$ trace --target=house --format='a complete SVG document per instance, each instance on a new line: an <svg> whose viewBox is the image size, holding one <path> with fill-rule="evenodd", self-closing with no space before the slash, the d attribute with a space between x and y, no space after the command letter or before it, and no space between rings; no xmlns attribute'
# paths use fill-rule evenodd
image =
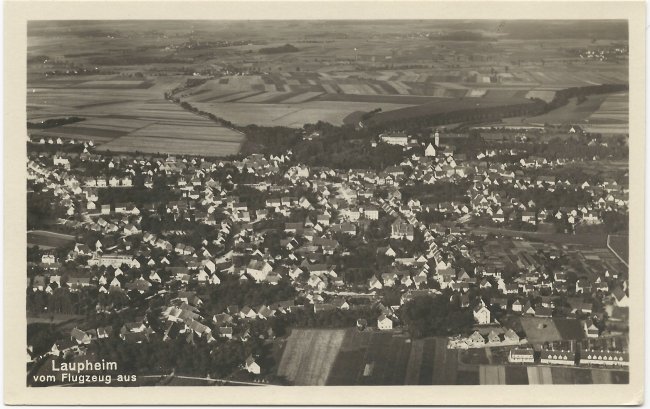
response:
<svg viewBox="0 0 650 409"><path fill-rule="evenodd" d="M429 143L427 147L425 149L425 156L428 157L435 157L436 155L436 150L434 146L430 143Z"/></svg>
<svg viewBox="0 0 650 409"><path fill-rule="evenodd" d="M219 327L217 333L218 331L218 335L223 338L232 339L233 333L233 328L231 327Z"/></svg>
<svg viewBox="0 0 650 409"><path fill-rule="evenodd" d="M265 280L267 276L273 269L271 265L267 262L260 260L251 260L246 268L246 273L252 277L255 281L260 282Z"/></svg>
<svg viewBox="0 0 650 409"><path fill-rule="evenodd" d="M399 217L391 226L391 239L400 239L405 238L410 241L413 241L414 237L414 230L413 226L408 223Z"/></svg>
<svg viewBox="0 0 650 409"><path fill-rule="evenodd" d="M395 282L398 276L394 273L382 273L381 277L383 282L384 287L391 287L395 285Z"/></svg>
<svg viewBox="0 0 650 409"><path fill-rule="evenodd" d="M583 321L583 328L585 332L585 335L589 338L598 338L600 333L599 329L598 328L591 319L586 319L588 320Z"/></svg>
<svg viewBox="0 0 650 409"><path fill-rule="evenodd" d="M51 254L44 254L41 258L41 263L46 264L55 264L56 262L57 261L55 256Z"/></svg>
<svg viewBox="0 0 650 409"><path fill-rule="evenodd" d="M97 338L99 339L103 339L108 338L112 335L113 330L112 326L107 326L105 327L98 327L96 331L97 331Z"/></svg>
<svg viewBox="0 0 650 409"><path fill-rule="evenodd" d="M491 319L490 315L490 311L482 301L481 303L474 308L473 311L474 320L480 325L484 325L489 324Z"/></svg>
<svg viewBox="0 0 650 409"><path fill-rule="evenodd" d="M369 288L370 290L377 289L382 289L383 287L383 285L376 276L373 276L369 281Z"/></svg>
<svg viewBox="0 0 650 409"><path fill-rule="evenodd" d="M616 287L612 293L614 304L618 307L629 307L629 298L625 292L621 287Z"/></svg>
<svg viewBox="0 0 650 409"><path fill-rule="evenodd" d="M239 313L239 314L241 318L255 318L257 317L257 313L251 308L247 306L243 306Z"/></svg>
<svg viewBox="0 0 650 409"><path fill-rule="evenodd" d="M75 327L75 328L72 329L71 334L71 339L77 342L77 344L84 344L86 345L91 343L92 339L91 335L90 334L79 329Z"/></svg>
<svg viewBox="0 0 650 409"><path fill-rule="evenodd" d="M576 293L579 294L586 294L591 293L591 283L586 279L580 279L576 281Z"/></svg>
<svg viewBox="0 0 650 409"><path fill-rule="evenodd" d="M261 370L260 366L258 365L252 355L246 359L244 367L248 372L253 374L258 375L260 374Z"/></svg>
<svg viewBox="0 0 650 409"><path fill-rule="evenodd" d="M522 213L522 222L531 223L531 224L535 224L536 220L536 217L535 212L534 212L527 211Z"/></svg>
<svg viewBox="0 0 650 409"><path fill-rule="evenodd" d="M336 298L331 301L332 305L339 309L343 310L347 310L351 309L349 304L345 299L341 298Z"/></svg>
<svg viewBox="0 0 650 409"><path fill-rule="evenodd" d="M364 209L364 215L367 219L372 220L377 220L379 217L379 209L373 206L369 206Z"/></svg>
<svg viewBox="0 0 650 409"><path fill-rule="evenodd" d="M504 334L504 343L513 344L518 344L520 341L520 339L516 332L511 329L508 329Z"/></svg>
<svg viewBox="0 0 650 409"><path fill-rule="evenodd" d="M392 330L393 328L393 321L385 315L383 314L378 317L377 324L379 330Z"/></svg>
<svg viewBox="0 0 650 409"><path fill-rule="evenodd" d="M50 354L56 356L67 356L71 354L76 354L82 351L79 346L74 340L70 339L66 339L64 340L55 342L50 350Z"/></svg>
<svg viewBox="0 0 650 409"><path fill-rule="evenodd" d="M473 347L481 347L485 345L485 340L483 336L477 331L476 330L473 334L468 337L466 343L467 341L468 346Z"/></svg>
<svg viewBox="0 0 650 409"><path fill-rule="evenodd" d="M488 335L487 343L490 344L501 344L501 340L499 335L496 330L492 329Z"/></svg>

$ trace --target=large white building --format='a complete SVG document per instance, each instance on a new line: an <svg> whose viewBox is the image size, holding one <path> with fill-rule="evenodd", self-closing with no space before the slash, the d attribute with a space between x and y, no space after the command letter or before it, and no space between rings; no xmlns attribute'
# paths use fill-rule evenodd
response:
<svg viewBox="0 0 650 409"><path fill-rule="evenodd" d="M394 132L390 133L380 134L379 138L381 142L393 145L406 146L408 145L409 137L405 133L401 132Z"/></svg>
<svg viewBox="0 0 650 409"><path fill-rule="evenodd" d="M103 266L107 267L109 266L117 268L123 265L126 265L130 267L137 267L137 260L133 259L131 255L111 254L104 254L92 258L88 260L88 266Z"/></svg>
<svg viewBox="0 0 650 409"><path fill-rule="evenodd" d="M585 350L581 352L580 364L591 364L611 366L629 366L629 355L623 352L595 350Z"/></svg>
<svg viewBox="0 0 650 409"><path fill-rule="evenodd" d="M532 348L515 348L510 350L508 357L508 361L512 363L534 363L534 352Z"/></svg>
<svg viewBox="0 0 650 409"><path fill-rule="evenodd" d="M575 364L575 354L573 351L561 350L542 350L541 353L541 358L540 362L543 364L564 365L570 366Z"/></svg>

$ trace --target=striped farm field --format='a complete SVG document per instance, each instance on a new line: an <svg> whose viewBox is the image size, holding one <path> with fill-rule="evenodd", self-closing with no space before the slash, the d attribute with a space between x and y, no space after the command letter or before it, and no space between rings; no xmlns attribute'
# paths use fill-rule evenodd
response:
<svg viewBox="0 0 650 409"><path fill-rule="evenodd" d="M97 147L98 150L116 152L131 152L154 153L159 154L170 153L184 155L207 156L217 157L227 155L235 154L240 151L241 142L221 141L217 140L195 139L180 139L164 137L125 136L101 145Z"/></svg>
<svg viewBox="0 0 650 409"><path fill-rule="evenodd" d="M93 141L99 150L121 152L165 153L210 156L222 156L238 153L245 136L238 132L221 126L206 118L187 111L176 104L162 98L162 93L185 81L183 76L175 77L158 77L150 88L139 86L133 81L98 77L67 88L64 82L51 81L49 88L28 88L27 99L28 120L37 121L52 118L71 116L84 117L83 121L45 130L35 130L31 132L32 137L58 137L69 139ZM247 89L238 89L234 98L242 98L260 92ZM234 88L244 88L246 84L239 86L235 83ZM224 96L224 91L218 94ZM205 96L202 92L199 97Z"/></svg>
<svg viewBox="0 0 650 409"><path fill-rule="evenodd" d="M507 384L506 377L506 367L499 365L481 365L479 368L479 377L481 385L503 385Z"/></svg>
<svg viewBox="0 0 650 409"><path fill-rule="evenodd" d="M278 370L278 376L282 376L288 381L296 385L324 385L341 346L345 335L346 330L324 330L306 329L304 330L293 330L285 346Z"/></svg>
<svg viewBox="0 0 650 409"><path fill-rule="evenodd" d="M529 384L533 385L542 384L542 385L547 384L552 384L551 367L531 366L527 368Z"/></svg>
<svg viewBox="0 0 650 409"><path fill-rule="evenodd" d="M629 379L628 371L555 366L492 365L481 365L479 371L481 385L513 385L522 384L539 385L562 384L616 384L627 383Z"/></svg>
<svg viewBox="0 0 650 409"><path fill-rule="evenodd" d="M345 329L294 329L286 340L277 374L291 384L300 385L515 385L542 384L607 384L628 383L628 372L621 370L596 369L579 367L507 365L466 363L466 360L460 360L458 350L447 349L447 338L410 339L405 333L387 331L359 331L355 328Z"/></svg>
<svg viewBox="0 0 650 409"><path fill-rule="evenodd" d="M201 140L217 142L227 142L240 143L242 138L241 134L228 128L218 126L211 124L200 126L195 123L191 125L185 124L176 124L172 122L171 124L159 123L154 123L136 130L130 133L128 137L143 137L170 138L191 141Z"/></svg>
<svg viewBox="0 0 650 409"><path fill-rule="evenodd" d="M476 79L468 79L462 70L432 72L428 70L382 70L367 72L332 71L328 72L288 72L241 76L229 76L210 80L198 86L179 93L178 97L203 111L212 113L239 125L283 126L298 127L321 120L337 125L351 122L345 118L358 118L364 113L381 108L382 112L374 117L374 122L380 122L465 109L476 106L487 107L529 103L533 97L550 101L557 90L563 87L598 83L595 77L586 82L580 79L580 73L548 70L540 71L520 71L505 77L503 84ZM569 107L552 114L559 117L579 115ZM590 115L590 104L586 103L578 109L582 118ZM328 102L326 106L314 110L305 103ZM340 101L363 103L368 105L342 106ZM613 111L617 109L616 101L612 101ZM608 110L601 115L610 115Z"/></svg>
<svg viewBox="0 0 650 409"><path fill-rule="evenodd" d="M305 92L291 97L283 100L282 102L291 104L304 102L315 98L323 94L322 92L314 91L310 92Z"/></svg>
<svg viewBox="0 0 650 409"><path fill-rule="evenodd" d="M307 102L289 104L284 101L277 103L259 103L255 104L240 102L219 102L199 103L193 104L200 110L212 113L219 117L225 118L234 123L242 126L251 123L251 119L256 124L262 126L276 126L301 127L306 123L315 123L321 120L336 125L342 125L345 118L351 113L357 111L369 111L380 108L384 111L390 111L407 107L412 105L379 102L375 103L369 102L352 102L344 101L334 102L315 100L311 100Z"/></svg>

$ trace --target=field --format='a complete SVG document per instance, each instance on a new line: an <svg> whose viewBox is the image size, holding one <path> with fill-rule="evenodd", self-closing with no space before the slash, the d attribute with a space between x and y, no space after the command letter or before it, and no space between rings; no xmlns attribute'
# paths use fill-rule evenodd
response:
<svg viewBox="0 0 650 409"><path fill-rule="evenodd" d="M200 110L240 125L287 126L297 128L320 121L357 125L365 113L378 110L375 121L447 112L453 110L525 103L534 97L550 102L558 89L599 84L625 83L629 80L626 54L613 61L585 61L576 52L576 48L617 47L625 43L624 30L613 37L604 35L595 46L590 35L580 31L576 38L509 38L502 27L489 22L472 24L488 41L455 41L445 37L466 23L432 21L388 22L370 21L219 22L193 21L189 30L187 23L138 21L80 22L60 25L39 21L28 25L27 113L30 121L67 116L85 117L87 121L36 132L34 136L92 140L104 150L228 155L239 151L243 137L164 100L163 95L173 89L179 90L174 96ZM541 120L578 122L593 129L627 131L627 96L622 94L590 99L579 105L573 102ZM259 50L291 44L296 52L267 54ZM556 22L558 32L574 29ZM193 86L184 87L188 78L196 79ZM171 143L170 137L183 141Z"/></svg>
<svg viewBox="0 0 650 409"><path fill-rule="evenodd" d="M588 132L611 133L616 134L629 132L629 97L628 93L619 93L609 95L600 106L598 110L591 115L587 120L583 128Z"/></svg>
<svg viewBox="0 0 650 409"><path fill-rule="evenodd" d="M534 344L541 344L545 342L568 340L575 340L582 339L584 336L580 321L576 320L556 318L522 317L520 321L529 343Z"/></svg>
<svg viewBox="0 0 650 409"><path fill-rule="evenodd" d="M299 385L395 385L413 384L418 385L455 384L458 378L461 382L479 383L475 368L469 370L470 374L457 370L458 366L457 351L446 349L446 339L430 338L412 341L406 336L398 333L370 332L360 332L355 329L346 330L294 330L288 339L279 365L278 374Z"/></svg>
<svg viewBox="0 0 650 409"><path fill-rule="evenodd" d="M270 126L277 125L299 127L306 123L315 122L318 112L322 113L322 119L337 125L355 122L359 117L351 113L381 109L381 117L387 120L397 117L437 113L480 106L485 107L524 103L533 97L550 101L557 90L569 87L614 82L624 74L614 67L595 72L586 72L569 67L558 65L541 70L535 67L526 67L501 75L497 83L479 71L467 69L440 70L435 68L431 69L352 71L348 68L328 69L321 67L311 72L272 72L258 75L221 77L181 92L176 96L200 109L242 125L253 123ZM541 117L526 119L525 123L568 121L575 123L596 113L602 103L610 97L596 95L578 106L575 99L568 105ZM618 101L611 101L613 111L616 107L626 110ZM305 55L313 55L306 50Z"/></svg>
<svg viewBox="0 0 650 409"><path fill-rule="evenodd" d="M92 140L99 149L117 152L131 152L185 154L220 156L238 153L244 136L230 129L220 126L206 118L186 111L177 105L162 99L163 93L185 80L182 76L157 78L147 82L148 88L134 85L129 89L126 84L136 81L123 81L108 77L100 76L90 81L56 80L35 82L28 90L27 97L28 121L36 122L51 118L74 116L84 117L84 121L44 130L32 131L32 138L49 137L80 140Z"/></svg>
<svg viewBox="0 0 650 409"><path fill-rule="evenodd" d="M625 371L616 371L600 369L573 368L553 367L541 367L531 366L527 368L528 384L620 384L629 382L629 374Z"/></svg>
<svg viewBox="0 0 650 409"><path fill-rule="evenodd" d="M37 315L27 315L27 324L53 324L59 326L59 329L65 329L69 330L78 325L83 320L84 316L82 315L69 314L53 313L45 313Z"/></svg>
<svg viewBox="0 0 650 409"><path fill-rule="evenodd" d="M614 252L616 256L623 260L625 263L629 263L629 236L625 235L609 235L608 238L608 245L610 249Z"/></svg>
<svg viewBox="0 0 650 409"><path fill-rule="evenodd" d="M296 127L322 120L338 125L355 122L356 117L350 114L357 112L368 112L379 108L384 113L393 111L408 112L413 108L415 114L443 112L475 106L492 106L525 102L531 86L514 85L499 87L489 84L463 84L451 82L453 78L428 71L383 71L354 73L346 72L293 72L221 78L212 80L177 94L180 99L202 110L242 125L253 123L270 126L278 125ZM457 79L466 80L463 73L456 73Z"/></svg>
<svg viewBox="0 0 650 409"><path fill-rule="evenodd" d="M493 364L492 355L499 354L499 362L507 353L505 348L487 348L468 351L450 350L446 348L447 338L410 339L402 333L367 331L361 332L355 329L340 330L318 329L293 330L286 342L277 374L295 385L456 385L500 384L517 385L535 384L628 383L627 371L613 371L601 369L508 365ZM577 336L573 324L560 321L553 325L554 336L531 335L535 339L565 339ZM578 324L577 331L582 333Z"/></svg>
<svg viewBox="0 0 650 409"><path fill-rule="evenodd" d="M578 104L577 98L571 98L567 104L551 111L543 115L526 118L525 123L533 125L543 125L547 123L552 124L577 124L583 122L598 110L607 97L606 95L591 95L583 102Z"/></svg>
<svg viewBox="0 0 650 409"><path fill-rule="evenodd" d="M568 103L545 114L538 116L524 118L518 117L504 119L503 123L507 125L522 125L541 126L545 124L560 125L578 125L587 132L614 134L623 134L628 132L629 115L628 110L628 93L611 93L613 94L592 95L587 97L584 102L578 104L577 98L570 99Z"/></svg>
<svg viewBox="0 0 650 409"><path fill-rule="evenodd" d="M46 231L31 231L27 233L27 242L28 246L38 246L42 249L52 249L64 246L69 243L74 242L74 236L58 233Z"/></svg>
<svg viewBox="0 0 650 409"><path fill-rule="evenodd" d="M343 341L345 330L293 330L286 344L278 370L278 376L282 376L288 381L296 385L324 385Z"/></svg>

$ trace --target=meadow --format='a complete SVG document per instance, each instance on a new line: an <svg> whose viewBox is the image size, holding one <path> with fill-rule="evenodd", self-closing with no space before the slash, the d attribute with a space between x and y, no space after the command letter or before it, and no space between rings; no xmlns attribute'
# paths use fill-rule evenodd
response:
<svg viewBox="0 0 650 409"><path fill-rule="evenodd" d="M567 340L578 340L584 338L584 332L582 329L580 321L573 319L553 318L531 317L520 317L520 321L529 343L534 344L541 344L545 342L549 342Z"/></svg>
<svg viewBox="0 0 650 409"><path fill-rule="evenodd" d="M27 232L27 242L28 246L37 246L42 249L52 249L65 246L75 240L74 236L53 232L38 230Z"/></svg>

